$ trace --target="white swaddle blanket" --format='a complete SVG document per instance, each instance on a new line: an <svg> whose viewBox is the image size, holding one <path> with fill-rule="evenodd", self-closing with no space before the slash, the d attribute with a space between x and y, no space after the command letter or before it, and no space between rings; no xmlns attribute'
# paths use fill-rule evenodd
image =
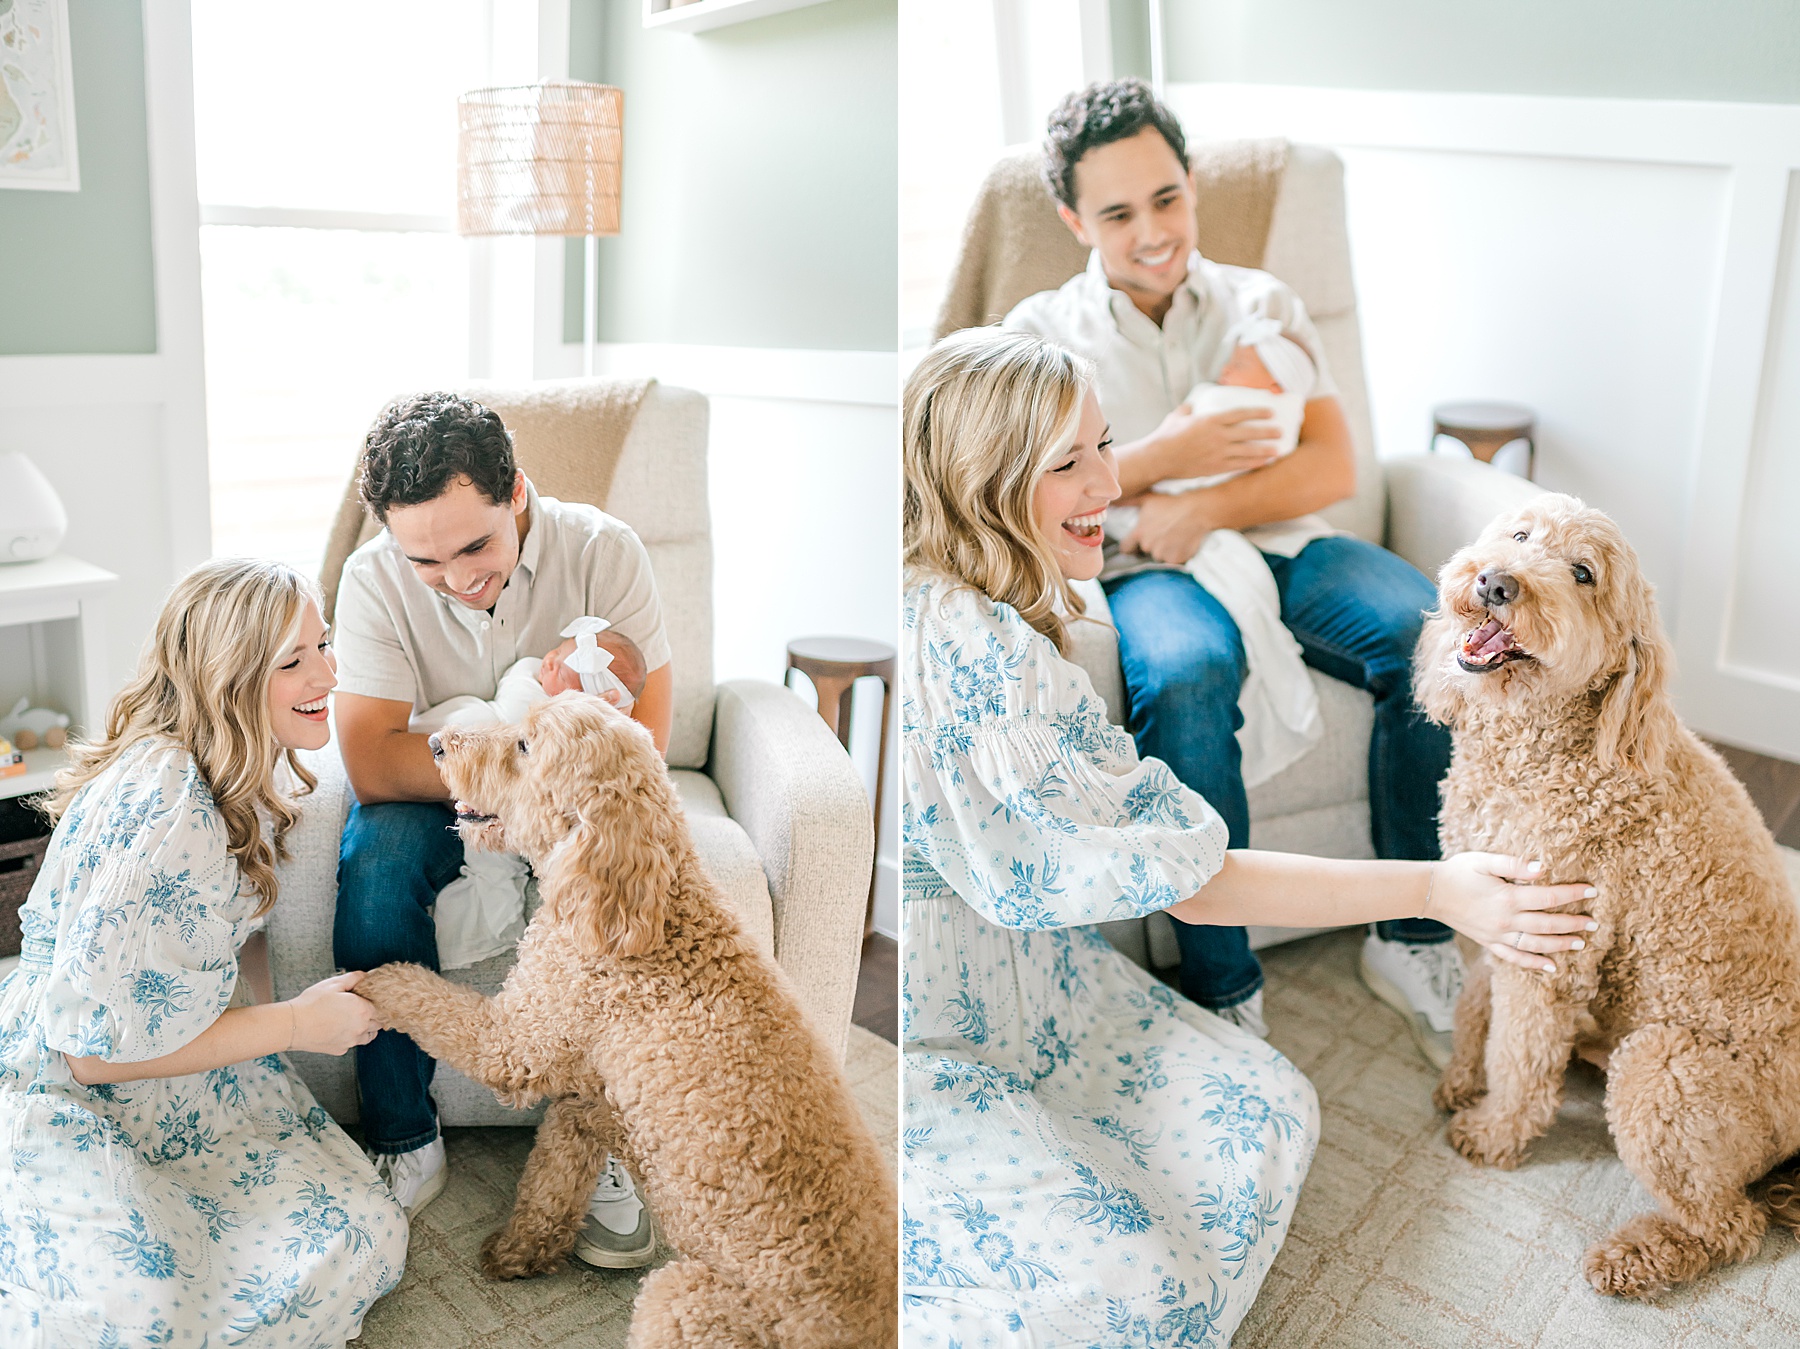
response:
<svg viewBox="0 0 1800 1349"><path fill-rule="evenodd" d="M1299 643L1281 621L1279 590L1259 548L1237 530L1222 529L1211 532L1185 568L1226 610L1238 628L1245 649L1247 672L1238 703L1244 720L1237 733L1245 787L1255 787L1294 763L1323 736L1323 726L1316 691L1307 672ZM1279 429L1278 454L1285 456L1294 450L1304 415L1305 393L1285 390L1279 394L1247 387L1201 384L1185 400L1201 417L1245 407L1267 408ZM1164 480L1153 488L1160 494L1173 494L1219 483L1237 475L1231 473L1201 478ZM1136 526L1137 508L1126 507L1109 510L1105 529L1112 538L1123 539Z"/></svg>
<svg viewBox="0 0 1800 1349"><path fill-rule="evenodd" d="M439 892L434 911L441 969L460 969L514 949L523 933L525 883L530 870L524 860L512 854L468 849L460 875ZM478 727L510 724L522 720L530 709L548 698L539 682L541 659L526 657L507 669L491 702L471 696L453 697L410 718L408 730L425 735L451 726ZM635 703L629 690L609 669L613 654L597 646L596 637L610 626L606 620L584 617L572 621L561 635L577 638L577 649L564 662L579 675L585 692L614 695L615 704L628 713Z"/></svg>
<svg viewBox="0 0 1800 1349"><path fill-rule="evenodd" d="M524 889L529 866L516 855L467 848L460 876L438 892L434 913L441 969L460 969L513 949L524 931ZM520 659L504 673L492 702L469 696L458 696L414 715L409 722L410 731L427 734L455 726L472 728L507 724L518 720L547 696L538 681L540 658Z"/></svg>

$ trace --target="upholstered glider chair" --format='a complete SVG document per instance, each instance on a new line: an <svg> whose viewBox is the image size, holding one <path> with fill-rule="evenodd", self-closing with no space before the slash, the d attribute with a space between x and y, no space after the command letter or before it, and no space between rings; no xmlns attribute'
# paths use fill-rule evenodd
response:
<svg viewBox="0 0 1800 1349"><path fill-rule="evenodd" d="M1531 483L1472 460L1425 454L1381 460L1375 454L1362 359L1340 159L1326 148L1263 140L1204 144L1191 156L1198 181L1199 250L1216 262L1266 269L1297 292L1316 324L1356 443L1357 487L1354 496L1322 512L1333 525L1397 552L1429 576L1495 516L1539 492ZM1042 176L1038 147L1010 150L989 172L970 216L938 325L938 334L997 322L1026 295L1059 286L1086 266L1089 254L1062 225ZM1344 858L1372 858L1367 761L1374 706L1370 695L1309 668L1320 699L1326 735L1303 759L1249 792L1252 846ZM1093 621L1073 625L1073 650L1116 722L1124 725L1128 701L1106 598L1097 581L1078 587ZM1140 962L1160 969L1179 963L1171 920L1159 916L1105 926L1116 946ZM1250 941L1258 947L1305 934L1293 929L1252 928Z"/></svg>
<svg viewBox="0 0 1800 1349"><path fill-rule="evenodd" d="M708 404L699 393L664 385L570 379L517 387L475 386L465 391L499 412L512 433L519 464L543 495L592 502L631 525L646 547L659 585L674 668L675 719L667 758L703 862L747 928L783 968L816 1030L839 1055L846 1046L874 844L870 807L855 767L817 713L775 682L712 679L712 565L707 474ZM286 998L334 972L332 936L339 840L352 797L336 743L306 758L320 781L290 839L292 858L280 871L280 895L270 919L270 949L276 996ZM443 1124L530 1124L542 1113L508 1110L488 1091L440 1064L433 1089ZM296 1065L324 1106L342 1123L359 1118L353 1058L295 1054ZM354 481L347 490L320 579L328 608L349 552L377 531L357 500ZM514 962L506 954L446 976L490 993L498 989Z"/></svg>

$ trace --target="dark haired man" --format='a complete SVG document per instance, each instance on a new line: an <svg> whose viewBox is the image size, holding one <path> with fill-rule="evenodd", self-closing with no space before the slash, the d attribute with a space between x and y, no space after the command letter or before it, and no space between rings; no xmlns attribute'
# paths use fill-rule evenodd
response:
<svg viewBox="0 0 1800 1349"><path fill-rule="evenodd" d="M1292 291L1266 272L1211 263L1196 250L1195 187L1181 126L1139 80L1091 86L1065 99L1049 118L1045 175L1067 228L1093 250L1087 269L1057 290L1028 297L1005 323L1055 340L1096 362L1098 397L1115 439L1118 475L1127 500L1168 479L1239 473L1218 485L1141 499L1137 527L1109 557L1102 578L1117 629L1132 731L1142 753L1162 759L1222 813L1234 848L1249 844L1249 814L1236 734L1246 666L1242 639L1224 607L1182 568L1213 529L1239 529L1261 548L1280 592L1282 620L1300 642L1308 664L1374 694L1377 710L1369 761L1372 836L1378 856L1436 858L1437 785L1449 765L1449 737L1419 714L1410 692L1410 657L1435 589L1418 571L1390 552L1336 532L1311 513L1353 494L1356 463L1350 434L1315 326ZM1276 457L1273 426L1252 409L1199 417L1182 400L1198 382L1214 380L1231 352L1228 334L1251 313L1271 316L1311 355L1319 373L1293 453ZM1462 964L1448 928L1418 920L1381 924L1363 947L1363 973L1371 988L1405 1017L1422 1051L1440 1066L1448 1059L1452 1010L1462 982ZM1185 994L1260 1035L1262 972L1242 930L1178 926Z"/></svg>
<svg viewBox="0 0 1800 1349"><path fill-rule="evenodd" d="M333 948L340 967L366 970L394 960L439 965L432 906L438 891L458 876L464 859L452 808L425 736L408 731L411 714L460 694L492 700L502 673L521 657L544 656L540 680L550 694L581 686L561 662L575 647L560 630L579 615L607 618L641 649L646 674L631 713L665 750L672 722L670 652L648 555L630 527L593 507L541 497L515 464L511 439L497 414L476 402L443 392L399 400L380 413L366 440L359 473L362 501L386 529L347 559L333 619L340 674L336 698L337 739L356 798L342 840ZM405 1209L414 1214L443 1189L445 1153L428 1091L435 1065L408 1037L387 1031L356 1051L365 1141ZM575 1250L588 1263L620 1268L647 1264L655 1251L650 1219L627 1174L610 1158Z"/></svg>

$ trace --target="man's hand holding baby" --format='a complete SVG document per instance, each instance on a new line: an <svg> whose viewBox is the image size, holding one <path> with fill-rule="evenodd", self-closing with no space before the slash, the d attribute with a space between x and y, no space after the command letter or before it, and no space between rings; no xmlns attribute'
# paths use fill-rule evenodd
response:
<svg viewBox="0 0 1800 1349"><path fill-rule="evenodd" d="M1157 479L1203 477L1261 468L1279 457L1279 427L1266 419L1266 410L1257 407L1235 408L1208 415L1196 414L1190 403L1183 402L1165 417L1151 438L1158 443Z"/></svg>
<svg viewBox="0 0 1800 1349"><path fill-rule="evenodd" d="M1148 493L1129 502L1138 508L1137 524L1120 543L1120 551L1140 554L1170 566L1183 566L1196 555L1215 526L1208 511L1211 488L1198 488L1187 492L1171 495Z"/></svg>

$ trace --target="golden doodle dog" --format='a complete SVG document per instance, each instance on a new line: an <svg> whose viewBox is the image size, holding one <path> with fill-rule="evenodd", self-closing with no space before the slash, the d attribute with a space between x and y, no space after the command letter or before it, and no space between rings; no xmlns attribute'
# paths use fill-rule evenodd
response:
<svg viewBox="0 0 1800 1349"><path fill-rule="evenodd" d="M897 1319L897 1202L893 1177L852 1099L834 1057L807 1024L786 982L726 910L694 851L673 785L647 731L596 697L570 692L536 708L521 727L445 731L433 741L467 844L519 853L533 864L544 900L518 947L518 964L493 999L413 965L389 965L368 973L356 991L376 1003L385 1024L516 1105L550 1097L508 1224L482 1246L482 1270L496 1280L539 1275L558 1267L572 1248L605 1153L614 1151L640 1179L667 1241L682 1257L648 1275L635 1302L631 1346L771 1346L846 1349L894 1345Z"/></svg>
<svg viewBox="0 0 1800 1349"><path fill-rule="evenodd" d="M1678 721L1667 696L1672 654L1634 552L1610 518L1568 496L1545 495L1497 522L1447 563L1416 655L1415 688L1427 714L1453 728L1454 754L1440 813L1443 852L1472 849L1543 859L1545 880L1593 882L1598 896L1584 905L1599 925L1582 950L1553 956L1554 974L1485 961L1472 971L1456 1014L1454 1053L1433 1099L1453 1114L1447 1138L1471 1162L1512 1169L1554 1119L1572 1052L1606 1066L1606 1114L1621 1160L1660 1205L1634 1218L1585 1253L1585 1275L1600 1293L1644 1297L1757 1251L1770 1218L1800 1227L1794 1187L1762 1179L1800 1149L1800 919L1775 845L1756 808L1721 759Z"/></svg>

